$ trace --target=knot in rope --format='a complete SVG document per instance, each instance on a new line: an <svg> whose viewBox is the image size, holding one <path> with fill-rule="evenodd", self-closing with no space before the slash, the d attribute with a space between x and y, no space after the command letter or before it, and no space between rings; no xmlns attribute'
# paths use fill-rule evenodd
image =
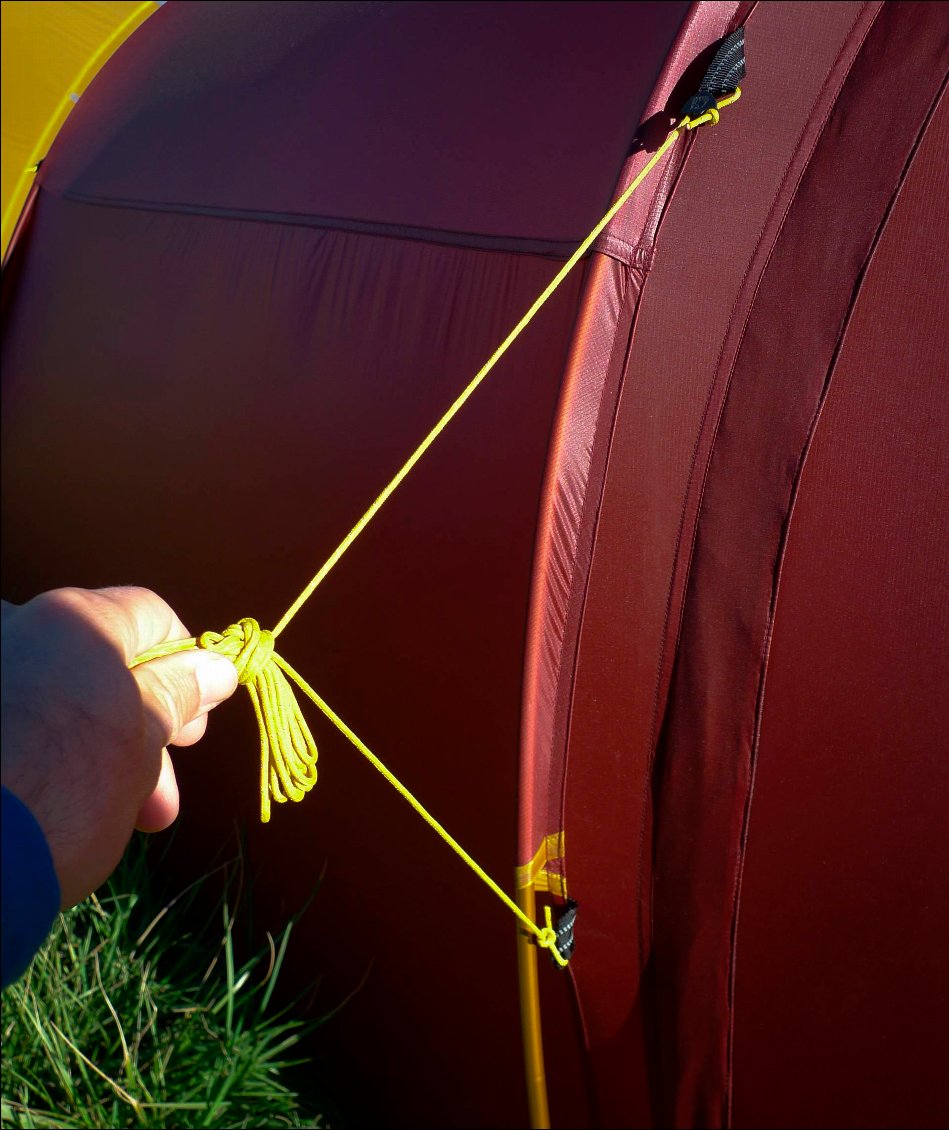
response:
<svg viewBox="0 0 949 1130"><path fill-rule="evenodd" d="M261 819L265 824L270 818L271 799L279 803L301 800L316 784L318 751L313 737L285 674L289 670L280 656L275 653L273 632L261 629L256 619L246 617L221 632L207 631L197 639L197 646L225 656L233 662L238 672L239 683L248 688L259 727L261 768L260 777Z"/></svg>
<svg viewBox="0 0 949 1130"><path fill-rule="evenodd" d="M549 927L539 928L536 941L539 947L544 948L556 952L557 935L553 927Z"/></svg>
<svg viewBox="0 0 949 1130"><path fill-rule="evenodd" d="M237 668L239 685L250 684L256 680L272 657L274 648L274 638L272 633L261 628L255 619L248 617L226 628L223 633L206 631L199 638L199 646L230 658Z"/></svg>
<svg viewBox="0 0 949 1130"><path fill-rule="evenodd" d="M572 931L570 935L569 948L562 952L564 948L559 944L561 940L561 932L553 925L551 908L547 905L544 909L546 926L540 927L532 924L532 929L535 933L536 943L539 947L547 950L558 967L563 968L569 964L569 954L572 950ZM568 929L572 930L572 918Z"/></svg>

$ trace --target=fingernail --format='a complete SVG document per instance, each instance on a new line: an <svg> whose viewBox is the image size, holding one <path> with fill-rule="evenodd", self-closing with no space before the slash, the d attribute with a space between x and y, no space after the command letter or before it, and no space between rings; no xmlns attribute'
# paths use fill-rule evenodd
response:
<svg viewBox="0 0 949 1130"><path fill-rule="evenodd" d="M202 707L215 704L230 696L237 687L238 678L236 668L228 658L209 651L199 653L199 661L195 670L195 674L201 694Z"/></svg>

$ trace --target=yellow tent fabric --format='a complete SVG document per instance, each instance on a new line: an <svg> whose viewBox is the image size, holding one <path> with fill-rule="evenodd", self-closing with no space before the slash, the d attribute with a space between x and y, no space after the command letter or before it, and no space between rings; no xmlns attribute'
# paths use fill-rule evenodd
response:
<svg viewBox="0 0 949 1130"><path fill-rule="evenodd" d="M32 184L34 167L45 155L76 101L109 57L161 4L136 0L97 2L46 0L3 0L0 9L2 16L2 154L2 253L5 258L9 241Z"/></svg>

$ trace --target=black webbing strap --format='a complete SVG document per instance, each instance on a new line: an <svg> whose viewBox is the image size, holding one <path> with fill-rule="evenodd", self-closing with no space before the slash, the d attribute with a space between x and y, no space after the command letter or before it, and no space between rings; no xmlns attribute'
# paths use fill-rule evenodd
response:
<svg viewBox="0 0 949 1130"><path fill-rule="evenodd" d="M694 119L717 105L717 100L728 94L733 93L745 76L745 53L744 30L743 26L722 40L702 81L697 92L686 101L682 108L683 115Z"/></svg>

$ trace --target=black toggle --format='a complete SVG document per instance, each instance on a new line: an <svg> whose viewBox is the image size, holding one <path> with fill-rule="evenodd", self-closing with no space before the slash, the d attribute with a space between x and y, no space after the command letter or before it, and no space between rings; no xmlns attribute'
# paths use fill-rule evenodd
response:
<svg viewBox="0 0 949 1130"><path fill-rule="evenodd" d="M568 899L563 909L559 914L555 923L554 928L557 937L556 944L557 951L564 960L569 960L573 953L575 946L575 937L574 932L578 909L578 905L573 899ZM551 954L551 959L558 968L565 968L558 964Z"/></svg>

